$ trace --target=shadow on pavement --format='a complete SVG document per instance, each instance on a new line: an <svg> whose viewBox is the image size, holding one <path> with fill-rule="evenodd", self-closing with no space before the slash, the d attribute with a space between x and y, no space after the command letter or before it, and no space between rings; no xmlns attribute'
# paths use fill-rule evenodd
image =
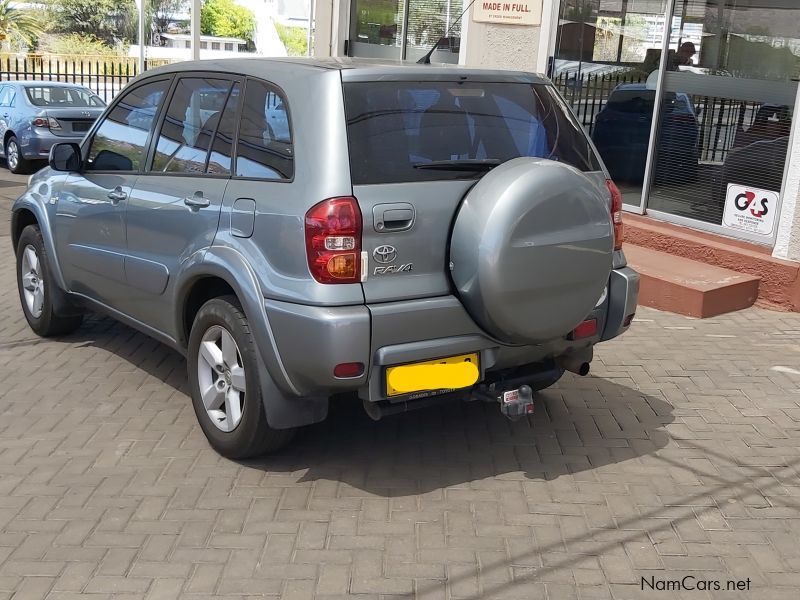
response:
<svg viewBox="0 0 800 600"><path fill-rule="evenodd" d="M276 456L245 464L270 471L294 471L307 469L304 480L334 480L379 496L393 497L431 492L444 487L461 485L519 472L529 479L554 479L561 475L580 472L653 453L667 444L668 437L662 426L673 421L672 408L667 402L604 379L591 376L582 379L567 374L559 385L536 395L536 413L531 417L513 423L501 415L497 404L457 403L416 411L374 422L367 417L358 401L350 398L333 398L328 420L303 430L287 450ZM477 482L471 488L481 489Z"/></svg>
<svg viewBox="0 0 800 600"><path fill-rule="evenodd" d="M501 415L498 404L456 402L372 421L354 396L333 397L327 421L301 430L290 446L275 456L242 462L244 466L275 472L306 471L302 481L333 480L378 496L393 497L418 494L521 472L525 475L508 477L551 480L565 474L577 473L655 453L666 445L669 438L663 427L674 420L670 403L607 379L591 376L580 378L567 373L557 385L536 395L535 415L512 423ZM75 344L90 344L113 353L183 393L188 394L185 361L178 353L112 319L90 317L79 331L63 340ZM471 488L480 489L480 483L474 483Z"/></svg>

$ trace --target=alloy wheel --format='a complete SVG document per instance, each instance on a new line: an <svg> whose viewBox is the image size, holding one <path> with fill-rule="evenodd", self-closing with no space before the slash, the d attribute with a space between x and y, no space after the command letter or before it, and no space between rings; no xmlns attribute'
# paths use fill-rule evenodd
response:
<svg viewBox="0 0 800 600"><path fill-rule="evenodd" d="M23 251L22 258L20 265L23 293L26 305L29 312L33 317L38 319L42 315L45 292L45 287L42 275L41 264L37 252L33 245L27 245Z"/></svg>
<svg viewBox="0 0 800 600"><path fill-rule="evenodd" d="M16 142L12 139L7 146L6 153L8 166L10 170L14 170L18 167L19 159L19 149Z"/></svg>
<svg viewBox="0 0 800 600"><path fill-rule="evenodd" d="M230 332L222 326L214 325L204 333L199 349L197 360L197 375L203 404L212 423L223 432L232 432L241 422L245 398L246 385L245 372L239 348Z"/></svg>

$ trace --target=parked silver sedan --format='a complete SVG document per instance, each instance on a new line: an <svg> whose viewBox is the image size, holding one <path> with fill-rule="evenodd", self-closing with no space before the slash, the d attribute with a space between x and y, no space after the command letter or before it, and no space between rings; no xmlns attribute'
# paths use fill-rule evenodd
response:
<svg viewBox="0 0 800 600"><path fill-rule="evenodd" d="M77 84L37 81L9 81L0 83L0 135L2 139L0 155L5 157L10 171L14 173L27 172L33 161L47 160L51 147L58 142L80 142L93 123L106 107L104 101L88 89Z"/></svg>

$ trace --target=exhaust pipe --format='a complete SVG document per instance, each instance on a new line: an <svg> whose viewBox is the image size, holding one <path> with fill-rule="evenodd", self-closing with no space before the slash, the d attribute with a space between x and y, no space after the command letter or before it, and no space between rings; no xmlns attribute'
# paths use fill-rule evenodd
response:
<svg viewBox="0 0 800 600"><path fill-rule="evenodd" d="M580 376L585 376L589 374L590 370L590 363L575 357L567 356L563 356L556 359L556 363L559 367L576 374Z"/></svg>

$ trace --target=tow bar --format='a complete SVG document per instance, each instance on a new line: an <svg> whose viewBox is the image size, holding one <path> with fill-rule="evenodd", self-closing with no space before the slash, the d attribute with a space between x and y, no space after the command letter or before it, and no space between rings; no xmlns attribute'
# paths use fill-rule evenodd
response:
<svg viewBox="0 0 800 600"><path fill-rule="evenodd" d="M524 416L534 413L533 391L531 387L527 385L521 385L518 389L503 392L498 399L501 404L501 413L511 420L515 421Z"/></svg>

